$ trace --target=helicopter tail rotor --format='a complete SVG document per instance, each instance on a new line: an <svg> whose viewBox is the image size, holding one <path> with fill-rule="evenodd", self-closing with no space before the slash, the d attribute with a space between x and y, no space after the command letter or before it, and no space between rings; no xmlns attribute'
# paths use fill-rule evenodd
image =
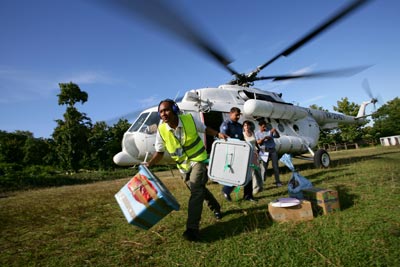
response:
<svg viewBox="0 0 400 267"><path fill-rule="evenodd" d="M370 99L370 101L373 105L374 106L374 110L376 110L376 103L381 102L383 101L379 101L378 98L380 99L380 96L374 96L373 94L368 80L365 78L362 83L362 86L365 92L366 92Z"/></svg>

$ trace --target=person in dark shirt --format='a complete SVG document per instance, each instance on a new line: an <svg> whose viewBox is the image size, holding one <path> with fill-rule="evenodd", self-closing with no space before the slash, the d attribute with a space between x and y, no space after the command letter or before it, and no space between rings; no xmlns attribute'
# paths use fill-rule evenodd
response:
<svg viewBox="0 0 400 267"><path fill-rule="evenodd" d="M236 107L232 107L229 114L229 118L222 123L220 127L220 132L232 138L242 140L244 141L243 128L242 124L239 123L240 115L241 110ZM250 201L256 201L253 197L252 188L252 180L246 185L244 187L244 199ZM230 194L236 186L223 186L222 192L226 200L232 201Z"/></svg>

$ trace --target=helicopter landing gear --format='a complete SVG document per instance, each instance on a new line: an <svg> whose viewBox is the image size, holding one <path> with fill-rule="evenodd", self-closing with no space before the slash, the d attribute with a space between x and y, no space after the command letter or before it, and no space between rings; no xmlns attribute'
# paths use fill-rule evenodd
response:
<svg viewBox="0 0 400 267"><path fill-rule="evenodd" d="M325 168L329 167L330 163L330 157L326 150L322 149L318 149L314 154L314 164L316 168Z"/></svg>

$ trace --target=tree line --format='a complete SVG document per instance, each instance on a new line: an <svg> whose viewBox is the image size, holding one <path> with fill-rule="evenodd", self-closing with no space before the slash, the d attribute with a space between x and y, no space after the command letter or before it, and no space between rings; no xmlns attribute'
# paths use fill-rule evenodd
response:
<svg viewBox="0 0 400 267"><path fill-rule="evenodd" d="M46 168L60 170L66 172L77 172L82 169L89 170L109 170L117 168L112 159L114 155L121 150L121 142L123 135L130 125L127 120L120 120L112 126L107 125L104 121L97 122L93 124L90 118L75 107L77 103L84 104L88 99L88 94L80 89L78 85L71 82L59 84L58 104L66 107L63 118L56 120L57 124L51 138L35 138L30 131L16 131L11 133L0 130L0 177L6 175L11 172L24 169L33 170ZM371 118L375 124L371 125L339 125L338 129L328 130L321 130L319 144L368 142L366 143L379 143L380 137L400 134L400 99L396 98L387 102L374 112ZM351 102L345 97L338 101L334 110L347 115L356 116L360 106ZM313 104L310 108L324 110L324 108Z"/></svg>
<svg viewBox="0 0 400 267"><path fill-rule="evenodd" d="M121 142L124 132L128 129L130 125L127 120L120 120L112 126L107 125L104 121L97 122L93 124L90 118L84 113L80 112L76 107L77 103L85 103L88 99L88 94L80 89L78 85L71 83L60 83L60 92L58 95L58 105L67 106L62 119L56 120L57 125L52 134L52 138L35 138L31 132L27 131L16 131L11 133L0 130L0 177L3 182L7 178L16 180L16 176L40 175L58 172L69 173L77 172L82 169L91 170L108 170L117 168L112 159L114 155L121 150Z"/></svg>
<svg viewBox="0 0 400 267"><path fill-rule="evenodd" d="M331 130L321 130L319 141L318 143L320 147L324 147L325 144L332 144L355 143L360 145L373 144L380 144L380 138L389 136L398 135L400 134L400 99L397 97L392 100L384 104L375 111L372 114L365 123L357 125L347 125L339 123L339 127ZM336 106L333 107L334 111L356 117L360 107L360 105L353 102L349 102L348 98L345 97L338 101ZM328 111L316 105L312 105L310 108ZM373 124L368 123L372 120Z"/></svg>

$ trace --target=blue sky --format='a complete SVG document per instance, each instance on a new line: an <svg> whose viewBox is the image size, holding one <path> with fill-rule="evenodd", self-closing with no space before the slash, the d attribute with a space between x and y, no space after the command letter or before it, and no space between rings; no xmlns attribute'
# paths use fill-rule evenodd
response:
<svg viewBox="0 0 400 267"><path fill-rule="evenodd" d="M0 0L0 129L9 132L24 130L33 132L35 137L50 137L56 125L54 120L62 118L65 108L57 105L58 83L73 82L90 95L87 103L76 107L94 121L108 121L123 115L156 104L162 99L179 95L190 89L219 86L232 78L228 72L206 55L186 43L139 20L134 15L127 16L88 0ZM394 0L379 1L375 0L367 4L314 39L286 58L280 58L262 71L260 75L287 74L303 70L318 71L364 65L373 65L366 70L351 77L307 80L273 83L265 81L254 84L258 88L283 93L284 100L305 106L316 104L332 111L337 101L346 96L350 101L360 103L369 98L361 86L363 79L368 79L373 92L385 102L399 96L400 72L400 15L400 1ZM171 0L197 27L201 28L207 37L234 60L231 66L239 72L248 72L272 58L338 9L351 1L327 0L288 1L256 0L239 1L229 0Z"/></svg>

